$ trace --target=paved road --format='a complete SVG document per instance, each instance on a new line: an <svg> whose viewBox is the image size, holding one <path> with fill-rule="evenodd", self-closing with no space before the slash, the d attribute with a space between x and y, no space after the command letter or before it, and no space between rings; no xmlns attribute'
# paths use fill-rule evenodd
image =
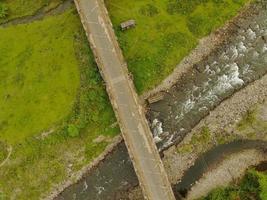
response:
<svg viewBox="0 0 267 200"><path fill-rule="evenodd" d="M175 199L169 182L159 155L153 140L151 133L144 115L143 109L138 102L138 98L131 80L129 78L127 68L123 61L122 55L119 48L104 4L102 0L75 0L76 7L81 17L82 22L94 53L97 62L102 75L106 83L111 102L118 120L130 155L132 160L144 195L147 199L154 200L173 200Z"/></svg>

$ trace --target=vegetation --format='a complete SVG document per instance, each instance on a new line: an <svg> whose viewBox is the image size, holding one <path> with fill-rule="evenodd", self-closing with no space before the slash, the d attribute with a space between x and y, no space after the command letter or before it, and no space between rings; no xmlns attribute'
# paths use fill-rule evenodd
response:
<svg viewBox="0 0 267 200"><path fill-rule="evenodd" d="M119 133L118 127L110 126L115 123L114 114L105 91L104 85L98 71L81 26L79 18L73 9L61 15L48 18L42 21L0 29L0 74L1 78L0 87L0 113L1 125L0 140L14 148L7 163L0 168L0 199L39 199L54 186L67 179L70 175L79 170L102 152L109 143L109 139ZM94 142L101 135L108 139L101 142Z"/></svg>
<svg viewBox="0 0 267 200"><path fill-rule="evenodd" d="M51 18L41 23L12 27L5 29L0 29L0 53L1 57L0 62L0 75L1 73L0 92L1 96L0 103L1 107L0 116L0 129L1 131L0 140L5 141L10 144L16 144L27 137L49 129L51 125L56 122L60 122L71 110L74 104L79 86L79 73L78 64L73 47L73 29L77 29L74 23L67 26L63 25L68 18L57 20ZM58 26L55 25L58 21Z"/></svg>
<svg viewBox="0 0 267 200"><path fill-rule="evenodd" d="M246 128L246 126L252 126L256 119L256 114L254 109L254 113L253 110L249 110L243 118L238 124L238 129L241 130Z"/></svg>
<svg viewBox="0 0 267 200"><path fill-rule="evenodd" d="M6 158L8 154L8 149L6 148L8 148L5 143L4 143L0 141L0 166L1 164Z"/></svg>
<svg viewBox="0 0 267 200"><path fill-rule="evenodd" d="M203 145L205 145L205 147L210 143L211 137L211 133L208 127L206 126L204 126L198 134L192 136L192 137L189 143L184 144L176 150L180 153L187 153L192 151L196 146L199 147Z"/></svg>
<svg viewBox="0 0 267 200"><path fill-rule="evenodd" d="M258 172L254 170L249 170L245 176L241 181L240 184L234 184L228 187L224 188L220 188L213 191L206 197L205 197L200 200L238 200L236 199L245 200L267 200L267 172Z"/></svg>
<svg viewBox="0 0 267 200"><path fill-rule="evenodd" d="M256 106L250 110L243 116L242 120L238 123L237 127L237 131L240 133L249 137L252 138L260 134L262 138L262 139L266 139L267 127L267 123L265 111L266 105L266 103L264 103Z"/></svg>
<svg viewBox="0 0 267 200"><path fill-rule="evenodd" d="M117 36L125 57L128 63L129 69L133 75L135 84L139 93L152 88L163 80L175 67L198 43L198 39L208 34L212 31L225 23L225 21L236 15L238 11L248 0L157 0L137 1L121 0L106 0L106 4L110 13L111 19L114 25ZM130 19L135 19L137 24L136 28L123 32L119 28L120 23Z"/></svg>
<svg viewBox="0 0 267 200"><path fill-rule="evenodd" d="M0 2L0 19L1 19L6 17L8 13L8 9L6 5Z"/></svg>

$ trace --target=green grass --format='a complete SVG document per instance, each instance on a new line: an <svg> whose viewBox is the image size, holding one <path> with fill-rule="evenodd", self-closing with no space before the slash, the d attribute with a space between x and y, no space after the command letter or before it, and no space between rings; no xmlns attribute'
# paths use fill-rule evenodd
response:
<svg viewBox="0 0 267 200"><path fill-rule="evenodd" d="M13 149L10 159L0 170L0 199L13 199L32 200L39 199L49 192L55 185L67 179L69 175L79 170L102 152L110 141L94 142L95 139L101 135L107 138L112 138L119 133L118 127L112 127L116 120L101 78L89 47L78 17L75 11L71 10L59 16L50 17L45 20L0 30L0 67L1 73L0 108L1 129L0 140L12 145ZM49 130L54 129L52 133L42 138L40 133L44 130Z"/></svg>
<svg viewBox="0 0 267 200"><path fill-rule="evenodd" d="M0 143L0 164L5 160L8 154L8 148L5 143L1 142Z"/></svg>
<svg viewBox="0 0 267 200"><path fill-rule="evenodd" d="M0 18L0 23L6 22L6 21L21 17L29 15L33 15L36 11L43 7L47 7L47 9L53 8L54 7L63 1L64 0L37 0L33 1L29 0L0 0L7 8L8 9L7 13L7 17L3 18Z"/></svg>
<svg viewBox="0 0 267 200"><path fill-rule="evenodd" d="M225 188L220 188L216 189L210 193L207 197L202 198L201 200L249 200L253 199L262 200L267 200L267 173L265 172L258 172L254 170L249 170L239 184L232 184L232 185Z"/></svg>
<svg viewBox="0 0 267 200"><path fill-rule="evenodd" d="M236 128L241 134L246 135L253 138L254 137L258 134L266 135L267 131L267 124L266 120L262 119L263 116L261 116L263 112L263 109L266 105L266 103L262 104L257 105L249 110L243 117L239 123L238 123Z"/></svg>
<svg viewBox="0 0 267 200"><path fill-rule="evenodd" d="M177 147L177 152L180 153L188 153L193 151L196 147L200 147L203 146L207 147L211 140L211 133L210 129L206 126L204 126L198 134L193 135L190 141L190 142L187 143L182 145L178 148Z"/></svg>
<svg viewBox="0 0 267 200"><path fill-rule="evenodd" d="M71 22L69 26L64 25L69 18L60 19L56 20L52 18L40 23L34 23L30 25L22 25L5 29L0 29L0 53L1 57L0 62L0 74L1 78L0 87L0 140L5 141L11 144L15 144L27 137L41 132L51 128L51 124L62 121L63 117L69 114L77 96L77 90L79 87L79 73L78 64L73 47L73 30L78 26Z"/></svg>
<svg viewBox="0 0 267 200"><path fill-rule="evenodd" d="M248 0L189 0L185 1L181 0L141 0L137 1L121 0L105 0L108 9L121 47L128 64L129 69L134 76L134 81L138 92L141 93L152 88L159 83L168 75L172 72L175 67L198 43L198 39L208 34L213 30L223 25L229 19L236 15L238 11ZM120 23L130 19L135 19L137 24L136 28L122 32L119 27Z"/></svg>

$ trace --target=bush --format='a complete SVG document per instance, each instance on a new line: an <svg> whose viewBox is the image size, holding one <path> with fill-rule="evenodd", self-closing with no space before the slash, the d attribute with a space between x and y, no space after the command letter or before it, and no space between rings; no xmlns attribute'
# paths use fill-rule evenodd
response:
<svg viewBox="0 0 267 200"><path fill-rule="evenodd" d="M79 130L75 125L71 124L68 126L68 127L67 131L69 136L74 137L80 136L79 135Z"/></svg>
<svg viewBox="0 0 267 200"><path fill-rule="evenodd" d="M182 14L186 15L192 13L197 6L201 4L206 3L209 1L207 0L185 0L169 0L167 8L168 13L173 14Z"/></svg>
<svg viewBox="0 0 267 200"><path fill-rule="evenodd" d="M8 9L7 6L2 3L0 3L0 18L4 18L7 17L8 13Z"/></svg>
<svg viewBox="0 0 267 200"><path fill-rule="evenodd" d="M267 195L266 191L267 187L267 176L266 172L259 172L252 169L253 170L249 170L241 181L239 186L237 185L232 185L225 188L219 188L212 191L207 197L201 198L201 200L231 200L235 200L239 199L244 200L249 200L253 199L258 200L267 200Z"/></svg>
<svg viewBox="0 0 267 200"><path fill-rule="evenodd" d="M155 6L151 4L148 4L144 6L140 9L139 13L140 11L140 15L141 13L142 15L152 17L158 14L159 12L157 8L156 6L155 8Z"/></svg>

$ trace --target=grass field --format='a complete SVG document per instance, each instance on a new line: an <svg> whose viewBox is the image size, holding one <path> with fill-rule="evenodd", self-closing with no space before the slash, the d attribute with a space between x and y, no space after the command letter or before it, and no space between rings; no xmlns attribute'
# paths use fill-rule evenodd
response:
<svg viewBox="0 0 267 200"><path fill-rule="evenodd" d="M8 9L8 14L6 18L0 18L0 23L16 18L25 16L29 15L33 15L36 11L43 7L45 7L48 9L52 8L56 6L62 2L62 0L37 0L33 1L29 0L1 0L0 3L3 3Z"/></svg>
<svg viewBox="0 0 267 200"><path fill-rule="evenodd" d="M1 78L0 87L0 119L1 123L0 142L0 162L4 160L7 154L6 148L11 145L13 149L9 160L0 169L0 199L16 199L35 200L50 191L52 187L64 180L74 172L79 170L102 152L113 137L119 133L118 127L113 125L116 121L101 78L99 74L78 17L76 11L72 9L59 16L50 17L42 21L0 29L0 74ZM104 140L94 140L100 136L104 136Z"/></svg>
<svg viewBox="0 0 267 200"><path fill-rule="evenodd" d="M232 184L231 186L224 188L219 188L213 191L206 197L201 199L202 200L239 200L237 199L244 200L256 199L259 200L267 200L267 172L258 172L254 170L249 170L242 180L241 180L239 184Z"/></svg>
<svg viewBox="0 0 267 200"><path fill-rule="evenodd" d="M76 97L79 86L79 75L78 62L74 56L73 41L73 29L75 29L75 25L64 26L65 20L58 21L54 19L50 19L42 23L34 23L30 25L12 27L7 29L0 29L0 53L1 57L0 62L0 74L1 78L0 87L0 132L1 130L0 140L14 145L26 137L45 131L50 128L51 124L63 120L63 117L70 113ZM57 27L56 22L59 22ZM52 24L55 27L51 28Z"/></svg>
<svg viewBox="0 0 267 200"><path fill-rule="evenodd" d="M105 0L106 4L110 14L121 48L128 63L129 69L132 73L134 77L134 81L138 91L140 93L152 88L163 80L166 76L172 72L175 67L198 43L198 39L208 34L213 30L223 25L229 19L236 15L238 11L248 0L189 0L185 1L179 0L141 0L137 1L121 0ZM120 23L130 19L135 19L137 24L136 28L123 32L119 28Z"/></svg>

